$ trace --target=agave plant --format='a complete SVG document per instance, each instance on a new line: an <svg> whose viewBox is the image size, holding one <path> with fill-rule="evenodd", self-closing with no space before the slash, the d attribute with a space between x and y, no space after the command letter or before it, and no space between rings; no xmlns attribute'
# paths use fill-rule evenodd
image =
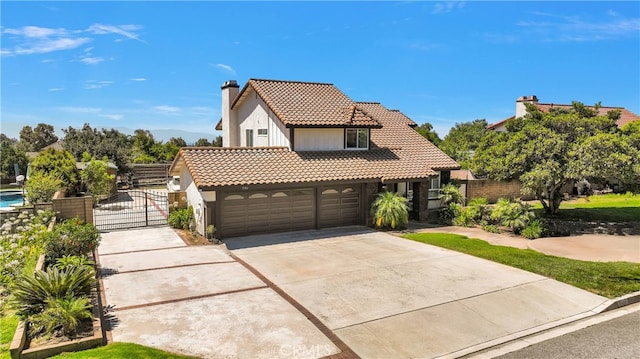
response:
<svg viewBox="0 0 640 359"><path fill-rule="evenodd" d="M48 298L45 303L46 307L43 312L31 316L29 320L31 334L36 335L41 333L52 334L57 331L61 331L63 335L74 336L82 320L92 318L91 309L92 305L89 299L85 296L77 297L69 297L60 298Z"/></svg>
<svg viewBox="0 0 640 359"><path fill-rule="evenodd" d="M376 227L381 228L390 228L394 229L398 226L408 223L408 207L406 198L396 193L390 192L380 192L372 205L372 211L374 218Z"/></svg>
<svg viewBox="0 0 640 359"><path fill-rule="evenodd" d="M48 300L57 298L78 297L87 297L91 294L96 282L94 268L87 266L69 266L61 270L55 267L50 268L46 271L37 271L33 276L24 274L16 280L12 288L12 292L14 297L13 302L18 314L21 318L25 319L32 315L40 313L46 310Z"/></svg>

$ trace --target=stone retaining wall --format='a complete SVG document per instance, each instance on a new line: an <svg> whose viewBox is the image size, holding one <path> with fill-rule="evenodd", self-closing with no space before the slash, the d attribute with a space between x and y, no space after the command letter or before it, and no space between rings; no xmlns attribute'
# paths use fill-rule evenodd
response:
<svg viewBox="0 0 640 359"><path fill-rule="evenodd" d="M552 235L558 236L562 236L580 234L596 234L619 235L640 235L640 222L580 222L556 220L548 220L549 230Z"/></svg>

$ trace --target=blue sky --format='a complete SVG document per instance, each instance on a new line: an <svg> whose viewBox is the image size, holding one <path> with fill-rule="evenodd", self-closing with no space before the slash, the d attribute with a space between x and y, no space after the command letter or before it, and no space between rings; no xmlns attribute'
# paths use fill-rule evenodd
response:
<svg viewBox="0 0 640 359"><path fill-rule="evenodd" d="M215 134L213 128L220 116L220 84L234 78L242 85L250 78L331 82L356 101L376 101L392 109L399 109L418 123L431 122L442 138L455 123L484 118L492 124L514 114L516 97L536 94L542 103L569 103L573 100L625 107L640 115L640 2L626 2L206 2L1 2L1 110L2 132L15 138L24 124L50 123L57 129L89 123L95 127L174 129Z"/></svg>

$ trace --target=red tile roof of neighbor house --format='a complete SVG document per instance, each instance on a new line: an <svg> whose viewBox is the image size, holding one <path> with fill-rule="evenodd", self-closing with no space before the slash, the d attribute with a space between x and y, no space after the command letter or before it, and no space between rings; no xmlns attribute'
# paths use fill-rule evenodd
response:
<svg viewBox="0 0 640 359"><path fill-rule="evenodd" d="M623 107L605 107L603 106L598 109L598 116L606 116L609 111L614 110L620 110L621 116L616 122L617 126L620 128L628 123L640 120L640 116L639 116ZM533 103L543 112L548 112L552 108L564 108L569 109L573 107L572 105L560 104L553 104ZM515 118L515 115L496 123L487 126L488 129L493 129L505 123L510 120ZM588 106L589 108L593 108L592 106Z"/></svg>
<svg viewBox="0 0 640 359"><path fill-rule="evenodd" d="M412 128L416 124L401 112L387 109L379 103L363 102L353 102L331 85L320 84L310 92L318 93L319 103L315 104L309 98L302 101L301 109L288 109L299 105L294 101L286 102L278 92L278 101L271 98L272 93L265 92L265 102L273 103L282 113L295 114L295 124L304 122L304 108L316 115L323 112L327 114L343 113L345 101L340 100L329 104L321 102L333 96L343 97L352 102L345 112L353 117L365 116L378 126L371 128L371 148L366 150L308 151L291 151L286 147L245 148L193 147L180 150L170 169L172 175L178 175L184 166L188 168L197 187L202 188L243 185L361 180L383 181L423 179L436 175L435 171L459 168L458 164ZM308 89L315 84L276 81L275 86L287 93L301 86ZM306 121L317 125L320 120ZM323 95L323 89L330 93ZM242 96L242 90L235 102Z"/></svg>

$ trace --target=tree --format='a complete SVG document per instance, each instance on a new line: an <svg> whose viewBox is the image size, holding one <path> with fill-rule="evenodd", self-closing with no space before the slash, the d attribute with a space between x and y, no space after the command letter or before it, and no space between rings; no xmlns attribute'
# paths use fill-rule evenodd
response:
<svg viewBox="0 0 640 359"><path fill-rule="evenodd" d="M442 141L439 137L437 133L433 130L433 126L429 123L427 122L415 128L416 131L435 145L439 147Z"/></svg>
<svg viewBox="0 0 640 359"><path fill-rule="evenodd" d="M211 145L215 147L222 147L222 136L217 136L214 140Z"/></svg>
<svg viewBox="0 0 640 359"><path fill-rule="evenodd" d="M605 116L597 116L597 112L575 101L572 109L552 110L543 114L536 106L527 104L527 115L510 121L506 124L507 132L501 133L490 132L481 141L472 162L472 167L477 174L498 180L509 180L516 179L522 181L522 191L526 194L534 194L542 204L547 214L556 214L563 199L563 188L574 181L589 178L600 178L616 173L631 173L638 160L636 155L635 162L628 159L627 147L619 142L622 138L614 120L615 115ZM621 159L611 163L613 168L609 169L596 163L607 156ZM602 139L608 143L602 146L595 145Z"/></svg>
<svg viewBox="0 0 640 359"><path fill-rule="evenodd" d="M76 190L78 182L78 172L76 166L76 160L70 152L64 150L60 151L50 148L39 153L31 162L31 172L29 180L33 180L31 177L39 173L42 173L50 175L58 179L62 182L62 186L69 192L72 192Z"/></svg>
<svg viewBox="0 0 640 359"><path fill-rule="evenodd" d="M28 163L28 159L24 151L17 145L17 141L9 138L5 134L0 134L0 178L12 178L16 175L14 167L16 163L21 174L25 175Z"/></svg>
<svg viewBox="0 0 640 359"><path fill-rule="evenodd" d="M24 146L25 150L33 152L38 151L43 148L58 141L58 138L55 134L54 127L50 125L42 123L39 123L33 130L31 126L24 126L20 132L20 143Z"/></svg>
<svg viewBox="0 0 640 359"><path fill-rule="evenodd" d="M103 158L103 160L99 160L85 152L83 156L83 162L85 166L81 173L81 178L95 202L101 197L109 194L115 176L108 173L107 157Z"/></svg>
<svg viewBox="0 0 640 359"><path fill-rule="evenodd" d="M81 161L84 153L86 152L97 158L107 157L111 161L118 167L118 172L123 173L128 173L130 169L128 165L132 160L131 156L133 145L132 138L114 129L105 130L104 128L99 131L93 128L86 122L81 129L76 129L72 127L62 130L65 134L63 146L66 150L72 153L76 160Z"/></svg>
<svg viewBox="0 0 640 359"><path fill-rule="evenodd" d="M477 148L480 142L487 132L487 122L483 119L477 119L470 122L456 123L446 136L439 147L447 154L461 165L461 168L468 169L470 165L470 161L473 153Z"/></svg>
<svg viewBox="0 0 640 359"><path fill-rule="evenodd" d="M211 142L210 142L205 138L201 138L197 140L194 145L196 147L207 147L211 146Z"/></svg>
<svg viewBox="0 0 640 359"><path fill-rule="evenodd" d="M31 174L25 185L25 197L28 202L32 204L41 203L46 203L51 201L56 191L62 188L62 181L53 174L49 174L44 172L36 172Z"/></svg>
<svg viewBox="0 0 640 359"><path fill-rule="evenodd" d="M380 192L374 202L373 202L371 211L374 217L376 227L381 228L390 228L394 229L398 226L408 223L408 207L406 198L396 193L390 192Z"/></svg>

